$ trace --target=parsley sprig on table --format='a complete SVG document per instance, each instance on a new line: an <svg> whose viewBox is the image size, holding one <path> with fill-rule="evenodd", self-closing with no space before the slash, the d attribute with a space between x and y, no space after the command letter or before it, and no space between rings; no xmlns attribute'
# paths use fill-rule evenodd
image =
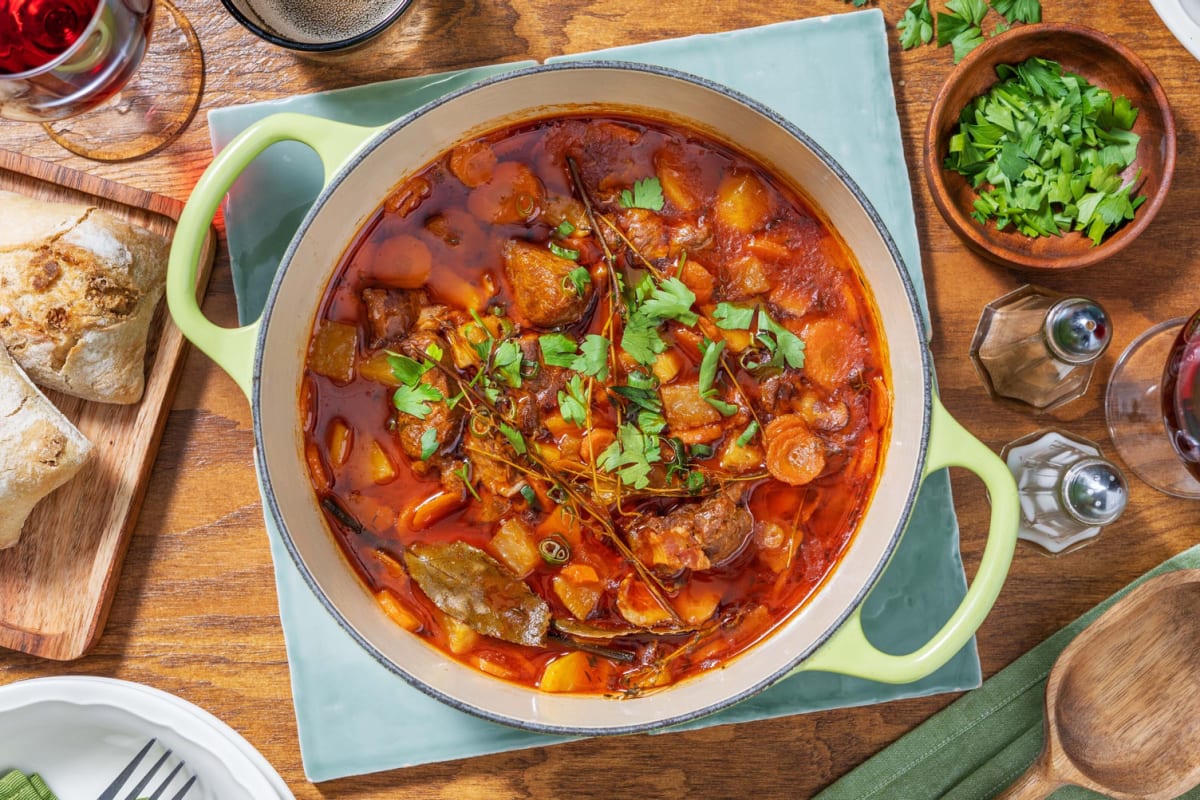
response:
<svg viewBox="0 0 1200 800"><path fill-rule="evenodd" d="M1138 114L1126 97L1118 97L1074 74L1065 72L1057 62L1033 57L1021 64L997 66L998 83L963 109L958 130L951 138L945 166L969 178L978 193L972 216L983 225L993 219L1000 230L1011 225L1030 237L1062 234L1070 230L1083 231L1097 246L1106 234L1130 218L1146 198L1129 196L1136 180L1127 184L1120 175L1135 159L1139 138L1131 129Z"/></svg>
<svg viewBox="0 0 1200 800"><path fill-rule="evenodd" d="M947 0L944 11L938 11L936 25L938 47L952 46L955 64L985 40L984 21L990 8L1005 19L991 31L993 36L1006 31L1014 23L1035 23L1041 21L1042 12L1040 0ZM913 0L896 25L902 49L908 50L933 41L935 29L934 19L928 0ZM861 8L869 0L844 0Z"/></svg>

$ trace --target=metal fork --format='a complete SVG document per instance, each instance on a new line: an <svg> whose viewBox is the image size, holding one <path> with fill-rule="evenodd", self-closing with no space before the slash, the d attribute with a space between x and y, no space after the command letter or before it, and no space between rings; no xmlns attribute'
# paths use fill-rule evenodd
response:
<svg viewBox="0 0 1200 800"><path fill-rule="evenodd" d="M172 754L172 750L167 750L124 795L120 794L156 742L153 737L99 796L97 800L116 800L119 796L126 800L161 800L171 783L185 765L180 760L150 795L144 795L143 791L167 761ZM169 800L183 800L197 779L193 774L186 782Z"/></svg>

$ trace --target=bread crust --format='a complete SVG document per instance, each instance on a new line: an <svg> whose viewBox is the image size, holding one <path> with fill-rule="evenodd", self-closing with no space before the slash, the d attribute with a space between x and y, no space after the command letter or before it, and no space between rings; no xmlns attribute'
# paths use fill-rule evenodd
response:
<svg viewBox="0 0 1200 800"><path fill-rule="evenodd" d="M165 267L169 246L167 238L135 226L94 207L40 201L10 192L0 192L0 325L0 339L12 357L38 385L93 401L125 404L137 402L143 394L147 335L165 285Z"/></svg>
<svg viewBox="0 0 1200 800"><path fill-rule="evenodd" d="M18 543L26 519L38 502L76 475L92 455L93 447L89 440L48 400L11 359L0 345L0 510L0 550Z"/></svg>

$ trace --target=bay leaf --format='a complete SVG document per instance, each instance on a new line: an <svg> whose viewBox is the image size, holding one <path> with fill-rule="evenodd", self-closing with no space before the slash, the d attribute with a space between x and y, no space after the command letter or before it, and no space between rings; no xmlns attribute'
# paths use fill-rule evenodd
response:
<svg viewBox="0 0 1200 800"><path fill-rule="evenodd" d="M496 560L480 549L464 542L447 543L417 543L405 549L404 558L410 575L420 588L441 611L465 624L477 633L515 643L532 646L543 645L550 622L550 607L522 581L510 573Z"/></svg>

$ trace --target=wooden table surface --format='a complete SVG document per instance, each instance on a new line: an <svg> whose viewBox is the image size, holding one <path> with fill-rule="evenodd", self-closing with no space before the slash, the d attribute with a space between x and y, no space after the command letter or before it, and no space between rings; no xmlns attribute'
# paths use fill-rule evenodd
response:
<svg viewBox="0 0 1200 800"><path fill-rule="evenodd" d="M659 798L808 797L955 700L949 695L668 735L607 738L311 784L302 770L271 565L251 460L252 434L248 404L232 381L199 352L190 351L104 635L89 656L61 664L10 652L0 654L0 684L42 676L85 673L137 681L178 694L224 719L270 760L298 798ZM1197 63L1171 35L1145 0L1044 1L1046 21L1078 21L1114 34L1152 66L1173 104L1180 139L1173 189L1158 216L1139 240L1111 260L1082 272L1038 280L1051 289L1086 293L1098 299L1114 318L1115 338L1086 396L1047 416L990 400L966 355L983 304L1026 282L1030 277L991 265L968 253L934 209L920 168L925 120L935 94L952 67L951 51L928 46L902 53L892 31L890 56L933 316L933 349L944 405L993 449L1039 428L1058 426L1098 442L1115 457L1104 423L1101 398L1110 369L1125 346L1152 323L1192 312L1200 303L1200 158L1195 157L1200 121ZM854 10L840 0L762 0L758 2L531 0L416 2L404 19L369 48L324 61L293 55L256 39L236 23L216 0L176 0L196 28L206 54L206 88L201 111L180 140L151 158L106 166L70 156L48 140L38 126L0 121L0 146L184 200L211 157L207 109L455 68L553 55ZM1200 504L1163 496L1131 476L1131 501L1125 516L1092 545L1055 560L1022 543L997 606L977 635L984 676L990 676L1133 578L1200 540ZM971 574L982 550L988 511L982 487L966 473L955 475L964 559ZM227 255L221 251L206 304L208 315L226 325L236 318ZM878 1L890 26L901 17L907 0Z"/></svg>

